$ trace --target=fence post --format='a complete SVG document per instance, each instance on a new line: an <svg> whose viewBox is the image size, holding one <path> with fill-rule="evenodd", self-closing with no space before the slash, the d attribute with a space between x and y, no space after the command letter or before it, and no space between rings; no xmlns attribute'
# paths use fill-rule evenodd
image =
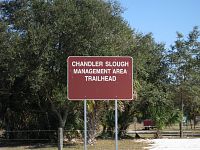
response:
<svg viewBox="0 0 200 150"><path fill-rule="evenodd" d="M63 128L58 128L58 150L63 150Z"/></svg>

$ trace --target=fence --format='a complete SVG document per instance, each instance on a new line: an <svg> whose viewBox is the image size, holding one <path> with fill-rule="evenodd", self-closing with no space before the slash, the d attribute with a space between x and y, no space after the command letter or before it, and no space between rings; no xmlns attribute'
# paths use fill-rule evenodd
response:
<svg viewBox="0 0 200 150"><path fill-rule="evenodd" d="M58 131L56 130L23 130L19 131L1 131L0 134L0 145L1 149L5 150L13 148L13 150L15 150L17 146L18 147L22 147L22 148L18 150L27 149L27 150L31 149L40 150L40 149L49 150L57 150L57 143ZM119 150L139 150L149 146L149 145L150 144L140 140L136 140L135 136L136 136L137 133L142 139L145 138L154 138L155 133L156 135L156 130L134 130L136 131L130 130L132 131L126 131L129 136L125 139L119 139ZM64 133L64 149L62 150L83 150L84 146L83 141L83 137L81 137L83 133L84 132L79 130L73 131L65 130ZM114 136L113 138L97 139L95 143L91 145L88 145L88 150L111 150L115 149L115 143ZM185 137L200 137L200 130L197 130L193 131L185 131L183 132ZM179 135L179 131L162 131L161 134L165 137L178 137ZM74 135L70 137L69 135Z"/></svg>
<svg viewBox="0 0 200 150"><path fill-rule="evenodd" d="M155 137L155 136L157 133L157 131L153 130L141 130L139 131L129 131L126 133L130 135L134 136L132 135L137 135L141 137L141 138L145 138L149 137L151 138ZM175 130L174 132L173 130L171 131L167 130L169 131L161 131L160 134L163 138L164 137L170 138L168 137L175 138L180 137L180 131ZM191 137L189 138L196 137L200 137L200 130L195 130L191 131L183 131L183 137Z"/></svg>
<svg viewBox="0 0 200 150"><path fill-rule="evenodd" d="M0 147L6 150L9 149L13 148L13 150L16 150L16 147L22 147L22 148L18 150L27 149L27 150L31 149L40 150L40 149L49 150L57 150L57 141L58 131L56 130L23 130L19 131L2 131L0 135ZM83 133L83 131L76 130L78 131L73 131L65 130L64 133L64 149L62 150L83 150L84 148L83 140L84 138L79 135ZM95 144L87 145L88 150L111 150L115 149L115 142L114 137L112 138L98 139L93 143ZM133 137L128 139L119 139L118 143L119 145L119 150L140 150L144 147L149 145L148 144L136 141ZM70 134L74 136L70 137L69 136ZM22 138L19 137L24 137Z"/></svg>
<svg viewBox="0 0 200 150"><path fill-rule="evenodd" d="M31 148L32 147L39 147L45 144L51 145L55 145L57 142L57 137L56 139L57 133L57 131L55 130L21 130L19 131L1 131L0 138L0 147L6 147L5 149L9 147L13 147L24 146L28 147L27 146Z"/></svg>

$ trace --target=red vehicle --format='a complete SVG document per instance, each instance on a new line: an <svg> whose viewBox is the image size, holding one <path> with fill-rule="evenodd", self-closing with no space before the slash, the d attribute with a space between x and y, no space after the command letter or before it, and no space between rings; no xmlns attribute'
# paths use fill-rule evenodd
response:
<svg viewBox="0 0 200 150"><path fill-rule="evenodd" d="M146 119L143 121L144 129L147 130L155 128L155 122L154 124L153 120L149 119Z"/></svg>

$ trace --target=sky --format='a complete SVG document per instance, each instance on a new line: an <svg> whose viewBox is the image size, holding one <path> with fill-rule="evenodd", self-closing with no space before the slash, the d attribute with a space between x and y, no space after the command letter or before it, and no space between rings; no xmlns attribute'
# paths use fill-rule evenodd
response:
<svg viewBox="0 0 200 150"><path fill-rule="evenodd" d="M187 38L187 34L192 30L194 26L199 26L199 30L200 28L200 0L118 0L123 8L124 8L124 12L122 15L124 18L135 31L144 33L145 34L151 32L156 42L160 42L165 43L167 48L172 44L173 44L176 39L176 33L177 31L183 33Z"/></svg>
<svg viewBox="0 0 200 150"><path fill-rule="evenodd" d="M172 44L173 44L176 39L176 33L177 31L183 33L187 38L188 33L192 30L194 26L199 26L199 30L200 28L200 0L118 0L123 8L125 9L124 13L122 15L127 22L128 22L130 26L138 32L141 32L145 34L151 32L156 42L160 42L165 43L167 48Z"/></svg>

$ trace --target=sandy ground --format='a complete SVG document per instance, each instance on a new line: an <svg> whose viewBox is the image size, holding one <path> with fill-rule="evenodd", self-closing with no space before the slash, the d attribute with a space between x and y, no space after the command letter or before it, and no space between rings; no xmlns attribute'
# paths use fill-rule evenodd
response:
<svg viewBox="0 0 200 150"><path fill-rule="evenodd" d="M148 142L153 143L149 145L152 145L147 149L152 150L200 150L200 138L196 139L158 139L148 140Z"/></svg>

